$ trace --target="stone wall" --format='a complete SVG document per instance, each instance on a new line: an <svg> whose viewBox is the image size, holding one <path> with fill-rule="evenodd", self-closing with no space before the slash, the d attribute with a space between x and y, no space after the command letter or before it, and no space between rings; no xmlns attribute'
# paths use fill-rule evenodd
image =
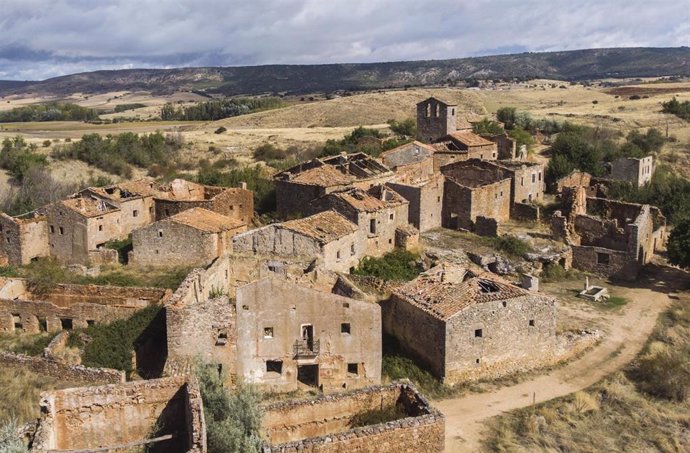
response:
<svg viewBox="0 0 690 453"><path fill-rule="evenodd" d="M387 184L389 186L409 202L408 211L408 222L413 225L422 232L441 227L444 183L444 176L439 174L432 178L423 182L408 184L397 182L391 182Z"/></svg>
<svg viewBox="0 0 690 453"><path fill-rule="evenodd" d="M643 158L633 158L623 157L611 162L611 178L629 182L638 187L650 182L654 172L654 167L653 156L648 156Z"/></svg>
<svg viewBox="0 0 690 453"><path fill-rule="evenodd" d="M116 450L149 444L149 451L178 453L185 452L201 453L206 451L205 426L201 399L196 382L184 377L177 377L91 387L72 388L43 393L41 404L42 415L35 435L33 451L60 450L84 450L109 447ZM153 443L146 442L151 439L168 435L172 436Z"/></svg>
<svg viewBox="0 0 690 453"><path fill-rule="evenodd" d="M494 237L498 236L498 222L494 219L481 216L477 216L474 226L474 231L477 235L489 237Z"/></svg>
<svg viewBox="0 0 690 453"><path fill-rule="evenodd" d="M17 266L29 264L33 260L39 257L49 256L50 252L48 244L48 228L46 219L42 216L37 216L26 218L14 218L0 212L0 265L1 263Z"/></svg>
<svg viewBox="0 0 690 453"><path fill-rule="evenodd" d="M217 232L208 232L180 223L168 220L162 220L134 232L132 236L133 249L130 253L130 262L137 265L152 266L194 266L207 264L216 258L232 250L232 236L245 230L244 226L226 231Z"/></svg>
<svg viewBox="0 0 690 453"><path fill-rule="evenodd" d="M510 178L476 187L467 187L447 179L445 183L443 210L443 226L447 228L472 230L477 216L481 216L494 219L499 223L507 221L510 215Z"/></svg>
<svg viewBox="0 0 690 453"><path fill-rule="evenodd" d="M625 251L618 251L603 247L589 246L573 246L573 267L577 269L585 270L594 274L606 277L623 279L624 280L632 280L636 278L641 267L635 259L631 259Z"/></svg>
<svg viewBox="0 0 690 453"><path fill-rule="evenodd" d="M591 186L591 176L589 173L578 171L580 170L575 170L568 175L563 177L556 181L552 191L556 193L563 193L564 188L587 187Z"/></svg>
<svg viewBox="0 0 690 453"><path fill-rule="evenodd" d="M446 325L445 348L445 367L444 382L451 384L486 377L492 377L513 372L522 367L531 367L540 365L552 358L555 352L556 342L556 299L540 295L533 294L510 299L474 304L448 320Z"/></svg>
<svg viewBox="0 0 690 453"><path fill-rule="evenodd" d="M504 133L502 134L493 135L485 134L481 134L482 137L496 143L498 153L497 158L501 160L514 160L519 158L516 147L516 141Z"/></svg>
<svg viewBox="0 0 690 453"><path fill-rule="evenodd" d="M539 206L533 204L521 203L513 203L511 206L511 217L515 219L521 220L534 221L540 221L541 215Z"/></svg>
<svg viewBox="0 0 690 453"><path fill-rule="evenodd" d="M352 299L316 290L275 278L269 278L237 288L236 300L237 324L238 358L238 374L245 382L254 383L275 391L297 390L303 365L316 366L314 381L305 383L317 386L326 391L336 391L345 388L355 388L381 383L381 311L377 304ZM305 337L305 326L309 326L312 349L297 354L294 345ZM271 365L279 366L279 371Z"/></svg>
<svg viewBox="0 0 690 453"><path fill-rule="evenodd" d="M85 384L98 385L114 383L121 383L125 382L125 371L103 368L90 368L80 365L70 365L49 358L35 357L7 352L0 351L0 365L4 368L27 370L39 375L47 376L64 381L77 381Z"/></svg>
<svg viewBox="0 0 690 453"><path fill-rule="evenodd" d="M526 203L537 202L543 200L545 185L543 178L545 169L544 164L530 164L512 168L511 171L513 174L512 191L513 203Z"/></svg>
<svg viewBox="0 0 690 453"><path fill-rule="evenodd" d="M276 190L276 199L277 211L283 218L307 215L309 208L311 202L326 194L332 192L331 188L324 188L314 185L300 184L288 181L275 180ZM342 189L345 187L336 187Z"/></svg>
<svg viewBox="0 0 690 453"><path fill-rule="evenodd" d="M267 408L262 421L262 429L268 439L263 448L264 453L303 453L372 452L375 445L375 451L384 453L417 452L444 452L445 421L442 414L433 408L411 385L394 384L388 386L367 388L348 393L323 397L313 401L299 401L273 404ZM392 408L397 405L408 415L404 418L380 424L351 428L349 423L359 414L384 408Z"/></svg>
<svg viewBox="0 0 690 453"><path fill-rule="evenodd" d="M207 186L203 186L203 194L198 194L190 199L169 199L155 198L155 216L156 220L162 220L189 209L197 207L206 209L245 223L249 224L252 220L254 214L253 193L247 189L237 188L223 188Z"/></svg>
<svg viewBox="0 0 690 453"><path fill-rule="evenodd" d="M6 282L0 293L0 332L12 332L18 330L34 333L44 331L52 332L86 327L93 323L110 322L114 320L127 318L137 311L150 305L161 304L171 295L169 290L149 288L124 288L89 285L58 285L51 293L41 296L32 294L26 289L25 282L19 278ZM10 294L15 297L6 298Z"/></svg>

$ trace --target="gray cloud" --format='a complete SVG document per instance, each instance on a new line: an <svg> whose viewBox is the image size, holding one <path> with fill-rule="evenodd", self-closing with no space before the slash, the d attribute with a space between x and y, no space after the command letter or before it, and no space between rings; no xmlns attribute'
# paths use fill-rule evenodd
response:
<svg viewBox="0 0 690 453"><path fill-rule="evenodd" d="M551 0L438 0L426 2L406 0L228 0L0 0L0 79L39 79L83 71L140 67L153 67L356 62L449 58L526 51L564 50L597 47L642 46L680 46L690 44L690 9L685 0Z"/></svg>

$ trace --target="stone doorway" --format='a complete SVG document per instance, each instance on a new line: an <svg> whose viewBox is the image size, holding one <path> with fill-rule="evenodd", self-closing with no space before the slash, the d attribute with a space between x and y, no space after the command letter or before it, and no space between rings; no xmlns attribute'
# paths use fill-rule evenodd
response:
<svg viewBox="0 0 690 453"><path fill-rule="evenodd" d="M297 378L300 383L313 387L318 387L318 380L319 368L317 364L310 365L298 365L298 374Z"/></svg>

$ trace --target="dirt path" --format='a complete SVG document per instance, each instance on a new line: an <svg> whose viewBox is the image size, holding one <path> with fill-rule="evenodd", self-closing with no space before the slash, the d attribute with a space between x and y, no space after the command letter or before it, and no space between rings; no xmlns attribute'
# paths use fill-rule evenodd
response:
<svg viewBox="0 0 690 453"><path fill-rule="evenodd" d="M659 313L668 306L670 299L666 294L648 289L626 288L619 292L630 301L622 310L606 315L607 332L601 343L578 359L548 374L488 393L473 394L458 398L441 401L434 404L446 415L446 452L475 452L479 450L484 426L482 422L503 412L531 405L534 397L537 403L572 393L592 385L608 374L622 367L634 358L644 344L655 325Z"/></svg>

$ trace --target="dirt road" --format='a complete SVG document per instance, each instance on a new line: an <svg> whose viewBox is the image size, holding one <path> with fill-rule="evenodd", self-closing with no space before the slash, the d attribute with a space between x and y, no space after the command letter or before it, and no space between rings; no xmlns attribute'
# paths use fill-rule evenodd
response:
<svg viewBox="0 0 690 453"><path fill-rule="evenodd" d="M534 399L537 403L572 393L592 385L608 374L622 367L634 358L644 344L654 327L659 313L667 307L670 300L667 294L649 289L635 288L626 288L618 291L630 301L622 310L606 314L607 322L607 331L601 343L576 360L545 375L539 376L512 386L485 393L469 395L434 403L446 415L446 452L479 452L484 420L503 412L531 405Z"/></svg>

